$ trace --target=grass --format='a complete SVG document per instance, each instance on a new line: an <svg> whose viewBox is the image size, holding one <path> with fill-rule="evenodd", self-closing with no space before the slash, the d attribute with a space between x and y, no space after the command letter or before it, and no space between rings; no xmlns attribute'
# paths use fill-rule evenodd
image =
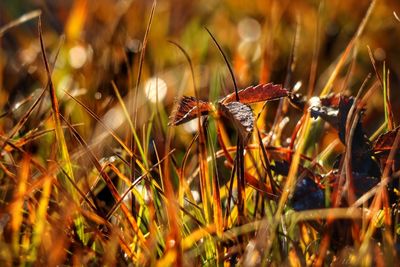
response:
<svg viewBox="0 0 400 267"><path fill-rule="evenodd" d="M77 1L66 5L56 2L38 7L33 1L0 2L0 145L0 266L279 266L334 265L395 266L399 259L399 194L400 158L399 103L398 43L400 38L399 5L396 1L345 1L254 1L244 4L238 0L202 3L195 1L129 1L113 3L103 0L96 3Z"/></svg>

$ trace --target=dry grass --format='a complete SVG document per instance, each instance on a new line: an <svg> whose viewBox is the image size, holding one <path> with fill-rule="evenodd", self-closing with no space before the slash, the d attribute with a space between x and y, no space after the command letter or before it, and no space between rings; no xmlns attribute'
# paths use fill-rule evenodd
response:
<svg viewBox="0 0 400 267"><path fill-rule="evenodd" d="M35 0L0 2L0 266L199 266L232 265L247 266L362 265L393 266L399 259L399 203L400 150L399 111L400 49L400 4L396 1L187 1L182 0L148 1L42 1L40 5ZM278 96L271 93L278 89L283 90ZM268 82L282 85L273 88Z"/></svg>

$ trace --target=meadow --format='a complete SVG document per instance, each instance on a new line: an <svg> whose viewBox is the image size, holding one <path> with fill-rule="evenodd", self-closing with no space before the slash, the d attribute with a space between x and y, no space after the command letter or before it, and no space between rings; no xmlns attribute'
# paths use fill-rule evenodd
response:
<svg viewBox="0 0 400 267"><path fill-rule="evenodd" d="M400 247L399 181L400 173L400 2L395 0L349 1L283 0L218 0L193 1L187 0L74 0L64 1L2 0L0 7L0 266L373 266L398 266Z"/></svg>

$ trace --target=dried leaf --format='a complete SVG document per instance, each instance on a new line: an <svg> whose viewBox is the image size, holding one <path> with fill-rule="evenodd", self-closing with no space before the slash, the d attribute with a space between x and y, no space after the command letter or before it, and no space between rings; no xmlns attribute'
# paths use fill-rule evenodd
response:
<svg viewBox="0 0 400 267"><path fill-rule="evenodd" d="M339 94L331 94L325 97L319 98L318 99L318 100L312 103L316 103L314 105L310 106L310 111L311 117L316 118L320 117L321 118L326 121L330 124L336 129L338 130L339 126L339 121L338 117L339 109L339 103L342 96Z"/></svg>
<svg viewBox="0 0 400 267"><path fill-rule="evenodd" d="M324 120L331 124L335 129L339 130L340 125L339 116L343 119L344 127L347 118L347 114L353 102L353 98L345 96L338 94L330 94L329 96L317 99L320 100L315 102L319 103L310 107L311 116L314 118L318 118L319 117ZM340 106L340 103L342 103L341 109ZM339 114L340 109L342 114Z"/></svg>
<svg viewBox="0 0 400 267"><path fill-rule="evenodd" d="M184 96L178 100L176 108L170 117L169 125L178 125L194 119L199 115L207 115L212 109L212 104L209 102L198 100L195 97ZM251 86L241 90L238 93L240 99L240 103L245 104L273 100L288 96L289 92L280 85L275 85L271 83L266 84L260 84L256 86ZM219 101L220 106L226 106L226 105L236 101L236 94L233 93L228 95ZM253 127L252 122L253 124L254 119L249 120L249 119L242 121L249 124L241 130L248 131L245 129L249 126ZM237 104L230 106L235 109L239 108L240 110L252 109L241 106Z"/></svg>
<svg viewBox="0 0 400 267"><path fill-rule="evenodd" d="M320 209L325 207L324 203L324 199L325 199L323 190L319 188L317 184L309 177L305 177L298 181L295 188L294 193L291 199L290 203L294 210L299 211L314 209Z"/></svg>
<svg viewBox="0 0 400 267"><path fill-rule="evenodd" d="M336 129L338 129L339 122L338 119L338 109L324 106L312 106L310 109L310 113L311 117L316 119L317 118L319 117L330 124L331 125Z"/></svg>
<svg viewBox="0 0 400 267"><path fill-rule="evenodd" d="M346 127L346 123L349 112L352 106L354 101L353 97L334 95L324 98L320 98L320 105L310 107L310 112L311 116L315 118L319 117L331 124L338 131L341 142L345 145ZM354 133L352 146L354 152L363 152L367 151L369 147L368 140L364 133L361 122L361 119L359 119L356 126ZM362 108L360 111L361 112L365 111Z"/></svg>
<svg viewBox="0 0 400 267"><path fill-rule="evenodd" d="M246 88L239 91L238 92L239 99L241 103L246 104L274 100L284 97L288 96L288 90L281 87L281 85L275 85L271 83L266 84L261 84L254 86L250 86ZM236 101L236 93L231 93L219 101L219 103L224 104L230 103Z"/></svg>
<svg viewBox="0 0 400 267"><path fill-rule="evenodd" d="M329 94L329 95L325 97L321 97L320 100L322 105L324 106L328 106L334 108L338 108L342 97L347 97L340 94Z"/></svg>
<svg viewBox="0 0 400 267"><path fill-rule="evenodd" d="M291 199L290 204L294 210L299 211L314 209L320 209L325 207L324 202L324 191L318 185L315 181L320 178L318 174L315 173L311 170L299 165L298 175L302 177L297 182ZM288 175L291 163L287 161L283 161L275 160L273 165L271 165L271 169L277 174L281 175L286 176Z"/></svg>
<svg viewBox="0 0 400 267"><path fill-rule="evenodd" d="M400 130L400 126L398 126L398 127L391 131L389 131L379 136L375 143L374 143L372 151L373 151L374 155L379 161L381 164L383 170L388 162L388 157L391 150L395 142L396 137ZM400 150L398 147L396 150L396 154L394 157L394 163L393 167L394 167L393 171L396 171L400 169ZM397 183L398 185L398 180L397 180L393 183L395 184L394 188L398 188Z"/></svg>
<svg viewBox="0 0 400 267"><path fill-rule="evenodd" d="M380 177L381 175L379 170L379 166L374 162L370 162L375 165L371 165L369 169L369 173L366 173L352 172L352 176L353 180L355 195L357 199L377 185L380 181Z"/></svg>
<svg viewBox="0 0 400 267"><path fill-rule="evenodd" d="M398 131L400 130L400 126L395 129L391 131L389 131L379 136L374 144L373 149L376 152L382 152L387 151L387 152L391 150L393 144Z"/></svg>
<svg viewBox="0 0 400 267"><path fill-rule="evenodd" d="M176 108L172 113L170 120L169 125L178 125L184 123L193 119L197 118L198 115L202 116L203 115L207 115L212 109L211 103L196 99L195 97L184 96L178 100Z"/></svg>
<svg viewBox="0 0 400 267"><path fill-rule="evenodd" d="M230 120L235 126L238 130L243 139L246 140L253 129L254 123L254 116L252 110L248 105L238 102L233 102L225 104L219 104L219 110L222 115Z"/></svg>

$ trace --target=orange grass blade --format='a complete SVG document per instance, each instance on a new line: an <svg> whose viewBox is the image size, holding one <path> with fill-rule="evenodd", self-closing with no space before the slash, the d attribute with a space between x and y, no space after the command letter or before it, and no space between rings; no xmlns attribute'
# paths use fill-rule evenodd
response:
<svg viewBox="0 0 400 267"><path fill-rule="evenodd" d="M74 1L74 3L69 14L69 17L66 23L65 28L66 35L69 41L74 42L80 38L83 30L84 30L85 23L88 13L88 1L86 0L81 0L79 1Z"/></svg>
<svg viewBox="0 0 400 267"><path fill-rule="evenodd" d="M170 157L167 157L162 167L163 171L164 172L160 172L166 199L165 205L166 203L165 211L167 215L169 226L167 233L166 240L165 239L166 245L164 250L164 254L160 262L163 262L169 265L173 263L177 266L182 266L183 255L182 246L182 234L180 230L182 226L179 213L179 205L175 195L171 179L171 171ZM171 143L172 135L170 131L167 135L167 138L165 147L165 151L169 152ZM156 149L156 154L158 161L160 161L157 150Z"/></svg>
<svg viewBox="0 0 400 267"><path fill-rule="evenodd" d="M210 144L212 161L214 164L213 168L212 187L213 209L213 215L214 223L216 227L218 237L222 236L224 229L223 214L221 202L220 189L218 173L218 169L216 161L215 152L212 141Z"/></svg>
<svg viewBox="0 0 400 267"><path fill-rule="evenodd" d="M373 0L370 5L362 21L359 26L357 31L352 39L341 56L340 56L339 60L334 69L327 82L325 86L322 90L320 94L320 97L324 97L324 96L328 95L332 87L332 84L339 74L339 73L347 59L350 52L354 46L356 41L357 41L363 32L368 21L371 15L376 3L376 0Z"/></svg>
<svg viewBox="0 0 400 267"><path fill-rule="evenodd" d="M16 258L20 255L20 243L21 227L23 220L24 206L24 200L26 192L28 185L28 181L30 170L30 157L27 155L25 155L21 163L21 169L18 176L18 182L17 189L15 192L13 202L9 207L9 212L11 215L12 245L13 252Z"/></svg>
<svg viewBox="0 0 400 267"><path fill-rule="evenodd" d="M34 102L16 124L8 135L7 139L2 145L0 149L1 152L5 148L5 144L8 140L13 138L16 133L21 129L33 112L43 98L47 90L50 85L51 79L49 79L45 87L37 98ZM57 60L61 46L58 49L52 65L54 66L54 65ZM51 69L50 74L52 71Z"/></svg>
<svg viewBox="0 0 400 267"><path fill-rule="evenodd" d="M30 116L34 110L35 108L43 97L45 92L46 92L47 88L46 88L42 90L42 91L38 98L37 98L28 110L21 118L13 128L7 137L7 140L12 139L17 132L21 129ZM4 142L0 150L1 151L4 149L6 142Z"/></svg>
<svg viewBox="0 0 400 267"><path fill-rule="evenodd" d="M44 180L42 188L41 196L38 207L33 231L32 244L30 251L29 261L35 262L37 257L38 252L41 243L44 238L44 231L46 223L46 218L47 212L53 181L53 177L46 175L43 178Z"/></svg>
<svg viewBox="0 0 400 267"><path fill-rule="evenodd" d="M196 133L196 134L192 139L187 147L187 148L182 160L181 166L178 173L179 175L179 192L178 197L179 203L182 207L184 203L184 197L185 191L188 196L189 200L194 203L194 200L189 187L188 183L186 182L185 175L185 169L188 157L193 146L198 137L198 133Z"/></svg>
<svg viewBox="0 0 400 267"><path fill-rule="evenodd" d="M211 204L212 198L211 199L212 193L212 188L210 179L209 174L208 162L205 133L204 134L205 129L199 120L199 125L200 125L199 129L198 150L199 164L200 174L199 172L200 184L201 198L203 205L203 210L206 224L211 223L211 212L212 208Z"/></svg>
<svg viewBox="0 0 400 267"><path fill-rule="evenodd" d="M352 207L347 207L343 208L332 208L320 209L310 210L295 212L288 213L287 218L292 226L293 228L298 222L305 221L310 221L315 220L326 219L333 215L337 219L359 219L366 215L364 210L364 212L360 209Z"/></svg>
<svg viewBox="0 0 400 267"><path fill-rule="evenodd" d="M200 240L209 236L215 233L216 231L215 225L211 224L213 225L208 225L204 227L198 229L194 231L188 236L183 239L182 244L183 249L186 250L192 248L195 244L195 243L200 241Z"/></svg>
<svg viewBox="0 0 400 267"><path fill-rule="evenodd" d="M171 150L167 155L158 162L152 166L152 167L140 176L135 179L130 185L128 189L122 194L120 200L114 204L115 205L111 208L106 217L109 219L110 217L119 206L131 190L140 182L152 171L156 168L168 157L176 150ZM117 174L117 176L121 178L126 181L130 180L120 172L113 164L109 164L108 166ZM161 191L161 189L156 183L156 188Z"/></svg>

